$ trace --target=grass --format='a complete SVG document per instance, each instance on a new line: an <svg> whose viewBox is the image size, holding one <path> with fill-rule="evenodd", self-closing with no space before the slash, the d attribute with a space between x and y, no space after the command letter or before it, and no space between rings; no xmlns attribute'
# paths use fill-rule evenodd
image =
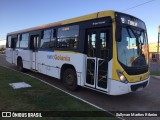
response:
<svg viewBox="0 0 160 120"><path fill-rule="evenodd" d="M0 111L100 111L100 110L88 104L74 98L48 85L43 83L40 81L36 79L23 74L12 70L1 67L0 68ZM31 85L33 87L28 88L18 89L14 90L10 85L9 87L9 83L14 83L17 82L25 82ZM78 120L82 119L89 120L100 120L107 119L104 117L97 118L99 117L84 118L78 117L64 118L60 117L56 117L53 119L61 120L65 119L74 120ZM111 120L116 119L115 117L106 117ZM43 120L50 119L52 120L52 118L40 118ZM17 120L17 118L16 118L12 118L10 119ZM34 119L36 118L31 118Z"/></svg>
<svg viewBox="0 0 160 120"><path fill-rule="evenodd" d="M153 75L160 76L160 71L150 71L150 74Z"/></svg>

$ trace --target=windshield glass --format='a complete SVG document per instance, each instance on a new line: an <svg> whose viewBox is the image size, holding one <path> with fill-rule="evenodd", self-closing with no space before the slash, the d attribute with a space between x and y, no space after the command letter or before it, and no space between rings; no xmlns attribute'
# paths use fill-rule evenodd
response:
<svg viewBox="0 0 160 120"><path fill-rule="evenodd" d="M128 67L140 67L148 65L148 43L146 32L144 30L140 30L134 29L130 27L122 27L122 34L121 41L119 42L117 42L118 60L123 64Z"/></svg>

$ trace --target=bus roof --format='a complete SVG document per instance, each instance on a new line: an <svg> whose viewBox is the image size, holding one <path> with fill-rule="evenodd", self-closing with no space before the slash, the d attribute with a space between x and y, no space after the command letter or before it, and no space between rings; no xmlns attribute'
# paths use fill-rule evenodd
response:
<svg viewBox="0 0 160 120"><path fill-rule="evenodd" d="M84 21L93 19L100 18L107 16L112 16L110 17L114 18L114 15L115 11L111 10L107 11L104 11L98 12L91 14L86 15L78 17L65 20L61 21L48 24L46 24L39 26L31 28L26 29L13 32L8 33L8 35L16 34L21 33L32 31L36 30L49 28L61 25L69 24L72 23Z"/></svg>

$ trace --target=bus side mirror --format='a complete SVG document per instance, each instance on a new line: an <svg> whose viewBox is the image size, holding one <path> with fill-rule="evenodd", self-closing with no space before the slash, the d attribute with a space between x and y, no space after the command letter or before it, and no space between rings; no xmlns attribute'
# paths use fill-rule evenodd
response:
<svg viewBox="0 0 160 120"><path fill-rule="evenodd" d="M121 25L117 25L116 30L116 41L119 42L121 41L122 31L122 27L119 26Z"/></svg>

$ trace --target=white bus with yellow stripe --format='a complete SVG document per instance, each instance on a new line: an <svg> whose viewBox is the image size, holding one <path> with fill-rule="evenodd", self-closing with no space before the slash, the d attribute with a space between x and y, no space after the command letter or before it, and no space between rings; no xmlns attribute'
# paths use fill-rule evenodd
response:
<svg viewBox="0 0 160 120"><path fill-rule="evenodd" d="M110 95L118 95L125 94L131 92L140 90L146 87L149 83L150 75L149 77L148 60L148 43L146 27L144 22L137 18L129 15L113 11L104 11L95 13L58 22L44 25L27 29L9 33L8 32L7 39L6 60L10 63L17 65L20 71L27 69L33 70L43 74L57 78L62 80L66 88L70 90L76 90L78 86L81 86L96 90Z"/></svg>

